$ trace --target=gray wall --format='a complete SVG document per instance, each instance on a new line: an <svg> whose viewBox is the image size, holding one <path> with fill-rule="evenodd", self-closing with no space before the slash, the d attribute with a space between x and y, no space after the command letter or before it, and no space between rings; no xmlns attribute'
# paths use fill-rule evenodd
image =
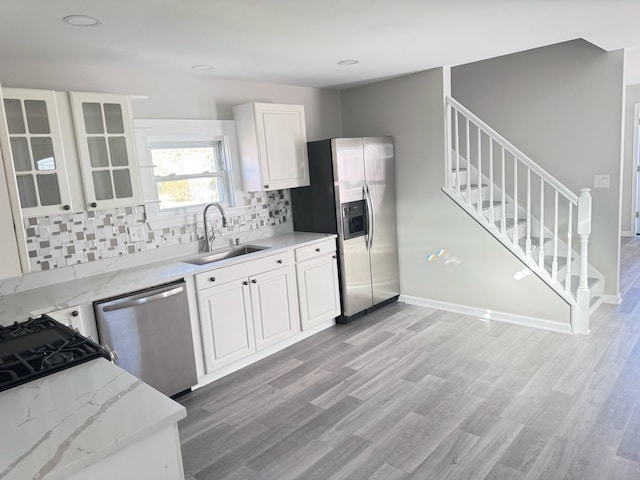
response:
<svg viewBox="0 0 640 480"><path fill-rule="evenodd" d="M341 135L340 92L311 88L268 84L215 78L206 72L191 72L179 73L151 70L147 68L138 70L129 68L109 69L84 64L36 63L4 58L0 64L0 81L4 87L36 88L66 91L81 91L145 95L149 99L133 102L134 118L216 119L221 120L233 119L231 106L252 101L300 104L305 106L308 140L315 140Z"/></svg>
<svg viewBox="0 0 640 480"><path fill-rule="evenodd" d="M444 181L444 127L443 92L447 83L442 68L428 71L342 91L343 128L345 136L367 136L390 135L394 137L396 161L398 228L401 291L403 295L568 323L569 319L569 306L534 275L516 281L513 276L525 267L520 262L446 196L441 191ZM429 262L426 256L445 248L445 254Z"/></svg>
<svg viewBox="0 0 640 480"><path fill-rule="evenodd" d="M624 161L622 171L622 206L621 231L626 234L635 234L635 224L632 216L635 211L636 205L636 201L633 197L633 184L636 180L636 164L637 160L633 152L633 142L634 126L637 125L634 116L634 108L635 104L640 103L640 85L631 85L626 87L625 114Z"/></svg>
<svg viewBox="0 0 640 480"><path fill-rule="evenodd" d="M583 40L569 42L487 60L453 68L451 74L451 95L480 117L577 194L583 187L592 187L594 174L610 174L610 189L592 189L593 201L593 225L590 243L590 262L606 277L605 294L619 295L619 222L622 104L624 95L623 78L623 51L607 53Z"/></svg>

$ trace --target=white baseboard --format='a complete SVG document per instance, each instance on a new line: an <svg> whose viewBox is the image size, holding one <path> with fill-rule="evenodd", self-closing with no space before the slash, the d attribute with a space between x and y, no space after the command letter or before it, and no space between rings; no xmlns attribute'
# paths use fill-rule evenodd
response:
<svg viewBox="0 0 640 480"><path fill-rule="evenodd" d="M621 234L622 237L632 237L636 235L636 234L630 231L622 231Z"/></svg>
<svg viewBox="0 0 640 480"><path fill-rule="evenodd" d="M603 303L617 305L621 304L622 300L622 297L620 293L619 293L615 295L602 295L602 297Z"/></svg>
<svg viewBox="0 0 640 480"><path fill-rule="evenodd" d="M252 354L238 361L198 378L198 384L191 389L195 390L223 377L252 364L277 352L311 336L335 325L335 319L330 319L307 330L280 342L277 344L260 351Z"/></svg>
<svg viewBox="0 0 640 480"><path fill-rule="evenodd" d="M414 305L423 306L479 318L483 321L488 321L493 320L562 333L572 334L570 322L565 324L557 322L515 314L494 311L481 308L458 304L451 303L405 295L400 295L398 301Z"/></svg>

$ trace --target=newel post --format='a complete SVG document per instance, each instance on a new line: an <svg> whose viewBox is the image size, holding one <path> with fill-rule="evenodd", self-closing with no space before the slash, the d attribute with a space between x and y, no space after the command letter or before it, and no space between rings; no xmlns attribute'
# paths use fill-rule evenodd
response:
<svg viewBox="0 0 640 480"><path fill-rule="evenodd" d="M591 231L592 201L589 188L583 188L580 193L577 206L578 214L578 219L577 232L580 238L580 268L579 283L577 291L577 314L575 320L574 333L587 334L589 331L589 322L590 294L588 282L588 242Z"/></svg>

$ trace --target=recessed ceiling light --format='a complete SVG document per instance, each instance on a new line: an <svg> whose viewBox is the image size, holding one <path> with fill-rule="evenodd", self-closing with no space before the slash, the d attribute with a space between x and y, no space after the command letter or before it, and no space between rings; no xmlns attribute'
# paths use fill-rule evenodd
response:
<svg viewBox="0 0 640 480"><path fill-rule="evenodd" d="M74 14L63 17L63 21L69 25L80 27L90 27L97 26L102 24L101 20L97 18L85 15Z"/></svg>
<svg viewBox="0 0 640 480"><path fill-rule="evenodd" d="M337 62L338 65L347 66L358 64L359 62L358 60L350 59L347 59Z"/></svg>
<svg viewBox="0 0 640 480"><path fill-rule="evenodd" d="M210 65L202 64L200 65L195 65L191 67L192 70L201 71L211 70L215 68L214 67Z"/></svg>

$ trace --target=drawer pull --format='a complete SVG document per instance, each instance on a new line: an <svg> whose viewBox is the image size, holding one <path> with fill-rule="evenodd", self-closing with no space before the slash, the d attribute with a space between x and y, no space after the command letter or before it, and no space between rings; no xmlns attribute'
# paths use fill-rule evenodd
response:
<svg viewBox="0 0 640 480"><path fill-rule="evenodd" d="M243 280L242 285L247 286L248 285L248 281L244 281Z"/></svg>
<svg viewBox="0 0 640 480"><path fill-rule="evenodd" d="M251 283L256 284L257 282L257 280L256 279L252 279L251 282Z"/></svg>
<svg viewBox="0 0 640 480"><path fill-rule="evenodd" d="M282 264L283 262L283 260L282 259L278 259L277 262L278 264Z"/></svg>
<svg viewBox="0 0 640 480"><path fill-rule="evenodd" d="M210 276L209 281L214 282L216 281L216 277L211 277Z"/></svg>
<svg viewBox="0 0 640 480"><path fill-rule="evenodd" d="M69 211L71 209L70 205L64 205L63 208L65 211Z"/></svg>
<svg viewBox="0 0 640 480"><path fill-rule="evenodd" d="M316 248L315 250L316 252L320 252L322 250L320 248Z"/></svg>
<svg viewBox="0 0 640 480"><path fill-rule="evenodd" d="M97 203L95 202L91 202L90 205L90 207L95 208L97 207Z"/></svg>
<svg viewBox="0 0 640 480"><path fill-rule="evenodd" d="M77 317L79 314L80 313L76 310L73 310L71 313L71 314L73 317Z"/></svg>
<svg viewBox="0 0 640 480"><path fill-rule="evenodd" d="M335 255L333 255L332 258L335 259L338 257Z"/></svg>

